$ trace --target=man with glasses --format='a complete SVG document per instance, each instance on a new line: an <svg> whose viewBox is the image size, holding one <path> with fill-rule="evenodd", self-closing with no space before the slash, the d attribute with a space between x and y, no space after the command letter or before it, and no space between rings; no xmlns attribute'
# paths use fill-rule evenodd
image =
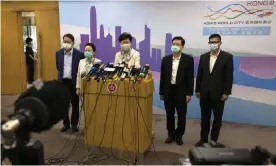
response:
<svg viewBox="0 0 276 166"><path fill-rule="evenodd" d="M201 55L199 63L197 76L196 83L196 97L200 100L201 114L201 138L199 142L194 146L202 146L204 143L208 143L208 139L210 130L210 123L212 111L214 118L211 133L211 142L210 142L212 146L216 146L220 145L217 142L219 135L222 122L222 119L225 101L227 100L229 95L231 94L233 81L233 55L222 50L220 47L222 43L221 40L221 36L218 34L212 34L209 38L209 43L210 52Z"/></svg>

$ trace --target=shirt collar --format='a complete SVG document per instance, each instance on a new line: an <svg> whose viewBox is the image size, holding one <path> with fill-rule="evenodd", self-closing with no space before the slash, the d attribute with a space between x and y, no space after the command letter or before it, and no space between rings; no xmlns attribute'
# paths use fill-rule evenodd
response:
<svg viewBox="0 0 276 166"><path fill-rule="evenodd" d="M217 57L220 53L221 50L220 49L216 55L212 55L211 51L210 54L210 56L214 58L218 58Z"/></svg>
<svg viewBox="0 0 276 166"><path fill-rule="evenodd" d="M127 60L132 59L130 58L134 55L135 51L135 50L131 48L129 52L125 53L121 52L123 51L119 52L122 53L120 55L123 60Z"/></svg>
<svg viewBox="0 0 276 166"><path fill-rule="evenodd" d="M182 55L181 53L180 56L177 58L176 59L173 55L173 60L180 60Z"/></svg>
<svg viewBox="0 0 276 166"><path fill-rule="evenodd" d="M67 53L67 54L66 53L65 49L64 51L65 56L66 55L74 55L73 54L73 47L70 52L70 54Z"/></svg>

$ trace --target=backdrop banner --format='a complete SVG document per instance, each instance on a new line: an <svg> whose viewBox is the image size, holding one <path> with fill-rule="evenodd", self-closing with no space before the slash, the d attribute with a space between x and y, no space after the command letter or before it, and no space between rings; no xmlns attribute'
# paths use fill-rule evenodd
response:
<svg viewBox="0 0 276 166"><path fill-rule="evenodd" d="M105 62L114 62L115 54L120 49L120 45L117 39L122 32L130 32L134 37L132 43L132 47L141 53L141 64L149 63L154 75L155 83L154 106L155 113L160 114L165 114L163 102L159 100L158 94L160 69L162 57L171 54L171 44L173 36L182 36L186 41L185 47L183 52L194 57L195 67L195 77L197 73L198 64L200 55L208 51L208 37L215 32L222 36L222 49L229 52L234 55L234 79L233 94L226 103L224 121L239 122L273 126L276 126L276 49L275 45L276 41L276 18L276 3L272 0L264 1L185 1L171 2L167 1L139 2L133 2L129 1L123 2L59 2L61 34L61 38L66 33L72 33L76 39L75 47L83 51L86 43L91 42L96 45L96 57ZM187 116L191 118L200 118L200 111L199 102L194 96L188 107L188 112Z"/></svg>

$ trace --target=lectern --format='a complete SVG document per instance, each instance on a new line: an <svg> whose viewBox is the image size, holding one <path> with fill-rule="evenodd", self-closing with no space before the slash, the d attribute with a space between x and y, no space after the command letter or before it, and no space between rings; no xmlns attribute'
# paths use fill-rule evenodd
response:
<svg viewBox="0 0 276 166"><path fill-rule="evenodd" d="M85 144L92 146L97 146L114 149L130 151L138 153L144 153L152 143L152 116L153 112L152 110L153 102L154 82L151 75L148 75L147 79L140 83L129 80L115 80L97 81L92 78L82 80L82 89L84 97L85 133Z"/></svg>

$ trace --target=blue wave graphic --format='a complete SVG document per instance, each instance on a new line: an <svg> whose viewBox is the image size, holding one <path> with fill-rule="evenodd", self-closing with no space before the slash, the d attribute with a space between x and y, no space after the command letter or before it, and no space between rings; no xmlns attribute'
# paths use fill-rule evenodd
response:
<svg viewBox="0 0 276 166"><path fill-rule="evenodd" d="M218 10L212 10L211 8L207 7L210 11L215 12L219 12L231 6L240 6L246 10L246 12L250 12L246 7L240 4L230 4Z"/></svg>

